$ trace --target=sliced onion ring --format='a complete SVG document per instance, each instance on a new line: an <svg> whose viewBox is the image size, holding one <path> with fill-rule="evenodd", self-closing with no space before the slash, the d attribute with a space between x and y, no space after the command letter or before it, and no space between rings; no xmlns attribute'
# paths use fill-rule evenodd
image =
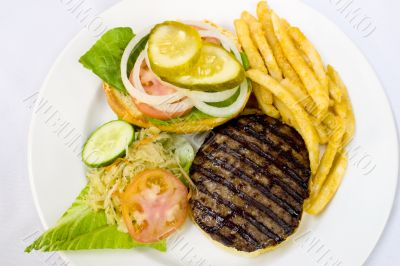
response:
<svg viewBox="0 0 400 266"><path fill-rule="evenodd" d="M205 102L194 100L192 99L193 102L195 107L204 113L216 117L230 117L238 113L244 107L247 97L248 92L248 88L247 79L241 83L240 88L240 92L238 97L235 102L228 106L224 107L218 107L212 106L210 105Z"/></svg>

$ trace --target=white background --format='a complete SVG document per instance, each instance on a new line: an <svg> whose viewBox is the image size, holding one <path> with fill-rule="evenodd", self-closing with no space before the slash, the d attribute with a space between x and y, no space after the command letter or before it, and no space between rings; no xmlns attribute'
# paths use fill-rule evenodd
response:
<svg viewBox="0 0 400 266"><path fill-rule="evenodd" d="M27 158L27 140L29 124L32 112L28 98L38 91L48 71L58 55L69 41L85 26L68 10L67 3L74 0L40 0L32 1L24 0L6 1L2 0L0 8L0 112L1 116L0 137L0 252L0 265L61 265L56 255L49 254L45 255L37 253L29 254L22 253L26 243L32 241L32 237L40 233L42 228L34 206L28 181ZM302 0L329 18L349 36L363 52L375 70L383 85L397 117L397 123L400 124L400 75L399 71L400 53L400 20L399 16L400 2L395 0ZM398 245L400 238L400 200L397 196L394 207L386 229L377 246L365 265L400 265L400 254ZM338 10L345 3L349 3L350 8L364 16L369 16L368 20L376 30L368 37ZM114 0L79 0L94 12L101 12L118 1ZM374 106L372 102L370 108L375 108L379 113L379 106ZM351 235L347 244L351 249ZM134 9L131 15L135 15Z"/></svg>

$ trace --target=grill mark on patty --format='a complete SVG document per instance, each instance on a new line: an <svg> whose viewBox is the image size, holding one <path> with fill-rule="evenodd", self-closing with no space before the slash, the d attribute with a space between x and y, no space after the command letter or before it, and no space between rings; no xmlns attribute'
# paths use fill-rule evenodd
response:
<svg viewBox="0 0 400 266"><path fill-rule="evenodd" d="M240 135L240 133L235 130L231 131L226 129L223 129L220 133L227 136L228 137L244 146L246 146L242 149L247 149L258 154L259 156L263 157L269 161L273 164L283 172L288 175L301 186L307 190L308 186L298 174L288 167L289 166L284 165L275 158L255 145L255 144L248 142L245 138Z"/></svg>
<svg viewBox="0 0 400 266"><path fill-rule="evenodd" d="M295 223L300 218L291 215L288 211L273 200L265 195L258 189L250 185L235 174L228 171L220 167L214 162L212 163L208 160L207 160L197 165L208 170L214 173L228 181L238 190L242 192L263 205L269 208L276 216L281 218L285 223L291 225ZM248 204L246 201L244 204Z"/></svg>
<svg viewBox="0 0 400 266"><path fill-rule="evenodd" d="M275 242L279 243L280 242L284 240L280 237L280 236L276 234L270 229L266 226L260 221L259 221L252 215L243 209L239 207L233 203L225 199L220 196L215 192L211 193L203 184L203 183L196 181L194 181L195 184L199 191L204 194L214 199L217 203L222 204L227 207L231 209L234 214L240 216L248 221L261 232Z"/></svg>
<svg viewBox="0 0 400 266"><path fill-rule="evenodd" d="M195 221L205 232L215 235L218 239L220 239L223 244L227 246L232 246L234 242L233 239L222 234L220 232L216 230L213 230L216 228L209 226L207 226L202 220L197 217L196 216Z"/></svg>
<svg viewBox="0 0 400 266"><path fill-rule="evenodd" d="M277 176L271 172L268 172L263 168L255 162L246 157L242 154L234 150L224 143L220 144L216 142L208 143L208 147L203 150L201 150L198 152L204 154L208 151L205 150L209 147L215 149L209 153L213 153L218 149L234 157L239 160L246 162L248 166L249 166L254 170L264 175L264 177L273 179L271 181L276 184L280 186L283 190L296 200L298 201L302 201L304 196L308 196L308 191L307 191L300 187L298 187L298 184L286 177ZM295 189L297 188L301 190L301 194Z"/></svg>
<svg viewBox="0 0 400 266"><path fill-rule="evenodd" d="M249 177L246 173L230 164L228 161L221 159L216 156L211 156L211 154L207 154L203 153L205 157L212 161L214 165L218 166L233 174L237 174L240 179L246 181L253 188L259 191L266 197L275 203L292 216L298 218L299 218L300 214L295 208L280 198L272 194L270 190L265 186L258 181Z"/></svg>
<svg viewBox="0 0 400 266"><path fill-rule="evenodd" d="M265 119L269 122L267 123L266 124L263 118L259 118L259 116L246 116L248 117L244 117L244 118L263 125L264 127L265 125L265 131L267 130L271 133L279 137L287 142L295 151L300 152L301 152L303 148L303 144L302 142L298 140L298 132L294 129L291 128L283 123L279 121L272 121L272 119L267 118ZM285 131L287 132L282 132ZM295 135L297 136L292 136Z"/></svg>
<svg viewBox="0 0 400 266"><path fill-rule="evenodd" d="M276 235L280 236L281 238L286 235L284 229L274 220L266 213L261 210L255 206L250 204L244 199L228 188L215 181L210 179L199 173L194 173L193 178L197 183L201 183L204 188L211 192L212 190L216 193L233 204L244 210L254 217L255 217L268 228ZM229 213L226 211L230 209L226 207L221 208L221 204L218 204L214 199L210 198L199 190L197 190L198 194L194 194L193 198L199 199L202 202L206 203L211 208L216 210L225 215Z"/></svg>
<svg viewBox="0 0 400 266"><path fill-rule="evenodd" d="M296 201L296 199L288 193L287 193L283 187L279 185L275 182L273 182L270 187L270 191L275 195L276 195L284 201L291 205L294 208L300 213L300 217L302 212L303 206L300 202L302 202L302 200L300 201Z"/></svg>
<svg viewBox="0 0 400 266"><path fill-rule="evenodd" d="M266 176L271 176L282 179L287 185L291 189L296 192L299 192L299 198L303 198L303 196L307 194L307 190L302 187L299 183L294 180L278 167L267 159L261 156L250 149L244 148L241 143L228 137L229 136L221 135L219 136L221 137L212 144L215 150L225 150L227 155L231 155L236 158L239 162L244 161L252 168Z"/></svg>
<svg viewBox="0 0 400 266"><path fill-rule="evenodd" d="M209 216L219 221L220 227L221 228L224 226L228 227L231 230L238 233L242 238L252 245L257 249L263 248L263 245L258 242L252 235L247 232L241 227L233 223L229 220L230 216L226 217L221 216L217 213L212 210L198 201L197 200L193 200L192 202L193 206Z"/></svg>
<svg viewBox="0 0 400 266"><path fill-rule="evenodd" d="M202 168L197 165L193 165L193 169L205 177L210 179L219 184L226 187L248 203L251 204L266 214L275 222L284 229L285 233L289 233L293 231L293 225L288 224L279 217L269 208L236 188L233 184L217 174L207 169Z"/></svg>
<svg viewBox="0 0 400 266"><path fill-rule="evenodd" d="M276 144L268 138L263 136L263 135L256 131L249 125L243 125L242 130L245 132L249 133L256 145L261 149L271 155L274 159L276 154L282 156L284 160L283 162L278 162L281 164L288 164L290 169L295 172L298 172L292 169L298 169L299 175L303 181L305 179L304 176L308 176L310 174L308 169L292 154L289 153ZM275 151L269 148L268 147L266 151L262 146L267 146L267 144L272 147ZM264 144L260 144L260 141L266 142ZM241 131L238 132L242 133Z"/></svg>
<svg viewBox="0 0 400 266"><path fill-rule="evenodd" d="M303 140L296 130L273 118L263 115L250 115L240 117L214 129L198 152L190 170L190 175L196 188L189 202L192 210L192 215L196 223L215 240L227 246L243 251L249 252L275 245L285 240L299 224L302 215L304 199L308 197L308 182L311 174L307 149Z"/></svg>
<svg viewBox="0 0 400 266"><path fill-rule="evenodd" d="M298 152L292 148L289 144L282 139L277 136L273 134L268 130L265 130L265 128L263 125L255 123L256 122L249 121L245 126L254 131L262 137L269 141L276 147L273 148L279 148L289 153L302 165L302 169L307 170L306 166L309 162L308 157L307 159L307 154L303 152ZM307 175L307 172L303 173ZM262 141L261 138L260 141ZM266 144L265 142L264 145Z"/></svg>

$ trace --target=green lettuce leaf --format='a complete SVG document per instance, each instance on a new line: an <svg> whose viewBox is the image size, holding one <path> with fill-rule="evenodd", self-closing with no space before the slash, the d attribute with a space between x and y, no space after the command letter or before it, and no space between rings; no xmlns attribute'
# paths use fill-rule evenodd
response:
<svg viewBox="0 0 400 266"><path fill-rule="evenodd" d="M123 52L131 39L135 36L131 28L125 27L121 27L119 28L115 28L108 31L80 58L79 62L84 66L92 71L104 81L125 94L126 90L122 82L120 71L120 64ZM129 60L128 71L132 68L134 60Z"/></svg>
<svg viewBox="0 0 400 266"><path fill-rule="evenodd" d="M64 213L55 226L47 231L43 234L29 246L24 251L29 253L33 250L52 251L65 250L100 249L128 249L138 247L148 247L156 249L160 251L166 251L166 240L155 243L145 244L136 242L126 233L118 231L116 225L108 225L104 211L93 211L86 203L85 198L90 187L86 186L69 209Z"/></svg>

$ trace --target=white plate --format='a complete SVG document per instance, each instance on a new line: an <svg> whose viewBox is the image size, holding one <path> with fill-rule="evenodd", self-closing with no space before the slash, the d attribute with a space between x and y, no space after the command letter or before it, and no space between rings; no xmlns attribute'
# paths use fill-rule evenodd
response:
<svg viewBox="0 0 400 266"><path fill-rule="evenodd" d="M278 249L255 258L243 258L216 247L195 227L189 223L185 230L171 240L169 251L165 255L152 250L108 250L65 252L66 259L77 265L216 265L340 265L361 265L371 252L383 230L391 209L397 181L398 159L398 146L393 117L382 88L374 72L364 57L346 36L333 23L297 0L271 0L270 4L279 14L301 28L317 46L325 61L337 67L348 87L353 102L357 123L357 132L350 149L350 164L343 183L329 208L319 217L304 216L299 229L294 236ZM29 144L29 163L31 184L39 214L45 227L52 226L85 185L84 168L79 156L80 148L84 140L95 127L115 117L108 107L100 87L100 80L78 63L78 59L97 40L89 31L83 30L67 47L58 59L49 74L40 92L41 100L37 104L42 107L32 119ZM199 1L155 0L121 2L101 15L104 22L109 28L117 26L130 26L137 32L149 24L169 19L200 20L206 18L232 29L233 20L245 9L255 11L257 0L224 1L206 0Z"/></svg>

